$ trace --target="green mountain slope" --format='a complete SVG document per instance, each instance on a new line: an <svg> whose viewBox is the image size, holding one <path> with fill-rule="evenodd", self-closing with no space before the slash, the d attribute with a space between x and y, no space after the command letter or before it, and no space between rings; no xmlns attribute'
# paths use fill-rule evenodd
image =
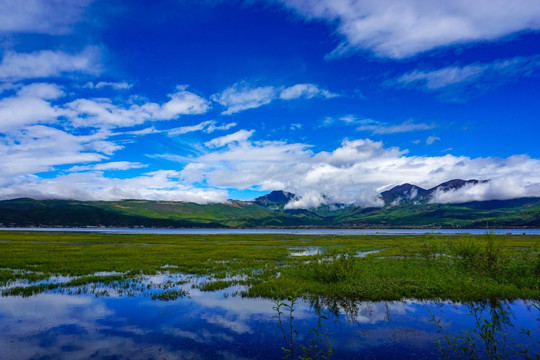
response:
<svg viewBox="0 0 540 360"><path fill-rule="evenodd" d="M507 227L540 227L540 198L528 198L498 201L475 202L460 204L409 204L376 208L344 207L336 208L325 205L318 208L309 210L303 209L285 210L284 205L288 199L273 196L274 201L259 202L231 201L225 204L200 205L191 203L137 200L88 202L64 200L36 200L25 198L0 201L0 225L5 226L53 226L76 227L96 226L117 227L203 227L207 228L228 227L426 227L464 228Z"/></svg>

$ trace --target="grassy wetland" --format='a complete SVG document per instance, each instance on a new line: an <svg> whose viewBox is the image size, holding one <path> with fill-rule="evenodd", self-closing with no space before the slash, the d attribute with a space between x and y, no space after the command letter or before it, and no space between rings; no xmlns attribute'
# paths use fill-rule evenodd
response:
<svg viewBox="0 0 540 360"><path fill-rule="evenodd" d="M445 235L323 236L301 235L180 235L110 234L63 232L50 233L13 231L1 231L0 236L0 287L3 296L16 295L27 296L44 292L88 292L106 296L110 287L129 295L148 292L152 286L141 281L145 275L176 274L175 279L160 285L160 293L149 294L158 299L172 300L185 294L177 286L190 282L201 291L214 291L237 285L241 296L280 299L295 296L311 299L316 298L351 300L437 299L459 301L509 300L518 299L540 300L540 235Z"/></svg>

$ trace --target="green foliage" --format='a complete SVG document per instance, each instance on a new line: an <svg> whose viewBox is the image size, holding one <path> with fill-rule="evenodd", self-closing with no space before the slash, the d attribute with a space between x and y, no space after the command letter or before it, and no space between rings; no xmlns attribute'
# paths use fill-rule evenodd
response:
<svg viewBox="0 0 540 360"><path fill-rule="evenodd" d="M540 227L540 204L538 198L526 198L494 202L475 202L463 204L426 204L373 208L348 207L332 210L327 205L314 209L285 210L283 204L266 206L256 202L234 201L224 204L214 204L200 205L192 203L159 201L131 200L109 202L103 201L37 200L24 198L0 201L0 223L4 226L53 226L76 227L94 226L117 227L199 227L212 228L235 227L291 227L314 226L337 227L408 227L483 228L488 224L496 227L521 226Z"/></svg>
<svg viewBox="0 0 540 360"><path fill-rule="evenodd" d="M488 298L511 299L540 299L540 255L536 246L540 236L496 236L491 234L465 237L432 235L412 236L338 236L272 235L133 235L86 233L2 232L0 236L0 285L9 288L14 281L27 280L34 288L4 291L4 294L33 293L52 290L99 291L105 286L130 295L140 287L140 275L168 272L189 275L199 284L198 276L214 280L203 282L199 287L205 291L215 291L235 285L242 286L244 296L286 298L297 291L301 296L367 300L398 300L404 298L432 299L437 298L464 301L474 301ZM320 247L326 250L320 254L309 256L290 256L290 248L307 246ZM38 284L46 281L52 275L73 276L71 280L52 289ZM357 251L382 250L363 257L356 257ZM96 276L98 272L114 272L110 275Z"/></svg>

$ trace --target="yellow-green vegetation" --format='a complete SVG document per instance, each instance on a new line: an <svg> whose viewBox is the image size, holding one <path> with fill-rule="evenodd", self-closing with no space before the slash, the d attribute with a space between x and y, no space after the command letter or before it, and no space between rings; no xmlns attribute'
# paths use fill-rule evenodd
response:
<svg viewBox="0 0 540 360"><path fill-rule="evenodd" d="M140 274L154 274L162 272L189 274L205 278L199 288L209 291L222 289L232 285L243 285L243 295L284 298L296 293L308 297L318 297L367 300L393 300L405 298L467 300L502 299L540 299L540 236L519 236L486 234L481 236L422 235L346 236L274 235L179 235L111 234L60 232L15 232L1 231L0 236L0 286L4 286L3 295L26 295L92 284L126 286ZM293 247L317 247L324 250L315 255L303 256L290 256ZM47 279L52 275L75 276L71 280L61 284L47 284ZM18 280L30 280L30 287L6 287ZM380 250L361 257L357 254L371 250Z"/></svg>

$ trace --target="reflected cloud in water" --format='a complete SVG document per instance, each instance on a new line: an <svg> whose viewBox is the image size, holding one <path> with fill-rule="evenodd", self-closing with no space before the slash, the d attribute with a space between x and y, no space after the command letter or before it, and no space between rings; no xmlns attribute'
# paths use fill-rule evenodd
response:
<svg viewBox="0 0 540 360"><path fill-rule="evenodd" d="M213 292L202 292L197 289L190 289L190 296L167 302L155 301L148 296L126 297L97 297L90 295L42 294L27 298L15 297L0 297L0 346L3 358L22 359L50 358L79 359L95 358L140 359L273 359L282 357L283 339L276 319L275 304L272 300L226 296L232 289ZM320 300L297 301L294 311L294 330L298 332L298 341L303 342L318 320L314 307L319 306L334 313L324 323L330 336L334 358L389 357L415 359L441 357L433 343L439 335L431 320L433 314L441 319L446 331L455 334L474 325L474 318L467 315L471 309L461 304L408 301L398 302L372 302L326 303ZM537 321L538 308L528 308L526 303L518 301L507 305L514 323L531 329L536 337L540 337Z"/></svg>

